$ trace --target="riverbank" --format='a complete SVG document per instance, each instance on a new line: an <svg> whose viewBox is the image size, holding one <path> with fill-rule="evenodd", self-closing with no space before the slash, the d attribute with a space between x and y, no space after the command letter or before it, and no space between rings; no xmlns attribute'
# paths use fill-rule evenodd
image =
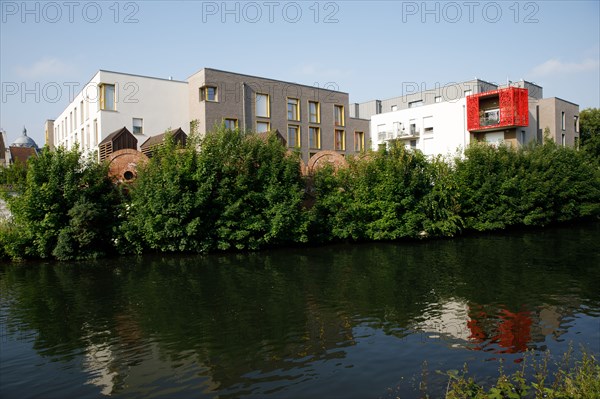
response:
<svg viewBox="0 0 600 399"><path fill-rule="evenodd" d="M0 230L0 255L15 259L90 259L118 254L167 253L206 253L218 251L254 251L259 249L339 242L363 242L460 236L465 234L594 219L600 215L600 161L588 152L559 146L551 142L519 149L506 146L475 145L466 149L463 156L430 158L394 142L384 151L366 153L348 160L346 167L325 166L307 177L302 176L298 157L287 149L273 136L266 140L236 131L219 130L205 137L200 143L192 137L185 148L179 148L171 141L161 148L146 165L139 167L137 179L131 183L117 186L108 179L106 166L83 160L77 151L46 151L31 162L23 192L9 201L13 219Z"/></svg>

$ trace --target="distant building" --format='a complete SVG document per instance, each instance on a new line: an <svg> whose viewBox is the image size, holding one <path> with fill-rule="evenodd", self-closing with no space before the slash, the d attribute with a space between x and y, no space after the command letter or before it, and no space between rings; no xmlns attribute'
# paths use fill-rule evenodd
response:
<svg viewBox="0 0 600 399"><path fill-rule="evenodd" d="M45 138L45 145L47 145L50 150L54 150L55 149L54 142L54 120L46 120L44 128Z"/></svg>
<svg viewBox="0 0 600 399"><path fill-rule="evenodd" d="M15 140L9 147L10 159L10 163L15 163L19 162L26 163L28 159L32 157L36 157L38 152L38 147L35 141L27 135L27 131L25 127L23 129L22 135Z"/></svg>
<svg viewBox="0 0 600 399"><path fill-rule="evenodd" d="M7 139L5 131L2 129L0 129L0 167L8 166L10 157L8 148L6 144L7 143Z"/></svg>

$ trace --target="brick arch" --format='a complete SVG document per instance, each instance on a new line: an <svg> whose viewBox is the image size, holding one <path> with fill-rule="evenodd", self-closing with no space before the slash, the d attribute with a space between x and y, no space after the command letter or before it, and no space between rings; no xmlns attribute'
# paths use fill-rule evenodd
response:
<svg viewBox="0 0 600 399"><path fill-rule="evenodd" d="M347 162L343 155L339 153L334 151L324 150L325 151L320 151L311 157L308 162L307 168L307 172L311 173L318 169L323 167L326 165L332 165L336 170L347 165Z"/></svg>
<svg viewBox="0 0 600 399"><path fill-rule="evenodd" d="M300 171L303 176L306 176L308 173L308 168L306 164L298 153L290 150L287 150L286 155L288 157L292 157L296 158L299 162L300 166Z"/></svg>
<svg viewBox="0 0 600 399"><path fill-rule="evenodd" d="M121 183L131 181L137 177L137 166L148 161L148 157L139 151L131 149L122 149L111 154L108 159L109 167L108 175L115 181Z"/></svg>

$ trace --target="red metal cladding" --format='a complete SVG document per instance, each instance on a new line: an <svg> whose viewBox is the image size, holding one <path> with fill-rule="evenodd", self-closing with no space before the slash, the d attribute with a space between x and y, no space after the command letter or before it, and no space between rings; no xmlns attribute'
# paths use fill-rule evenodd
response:
<svg viewBox="0 0 600 399"><path fill-rule="evenodd" d="M528 100L528 90L524 88L510 87L476 94L467 97L467 129L470 131L485 130L519 126L528 126L529 121ZM481 97L490 98L497 96L498 100L500 115L499 123L493 124L483 125L480 113L480 101Z"/></svg>
<svg viewBox="0 0 600 399"><path fill-rule="evenodd" d="M479 95L471 95L467 97L467 128L470 132L470 130L476 130L480 128L479 107Z"/></svg>

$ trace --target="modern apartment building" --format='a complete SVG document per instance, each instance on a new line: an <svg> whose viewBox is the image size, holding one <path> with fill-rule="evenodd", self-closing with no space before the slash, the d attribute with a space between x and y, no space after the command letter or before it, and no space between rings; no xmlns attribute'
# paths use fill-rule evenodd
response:
<svg viewBox="0 0 600 399"><path fill-rule="evenodd" d="M70 148L77 143L84 153L98 151L98 146L108 135L125 127L136 136L138 145L152 135L161 133L169 129L189 128L188 91L187 82L100 70L92 78L58 117L52 122L54 133L51 143L55 146ZM46 129L51 125L47 122Z"/></svg>
<svg viewBox="0 0 600 399"><path fill-rule="evenodd" d="M300 151L305 162L318 151L331 150L347 155L362 151L368 143L369 121L350 117L348 93L288 82L234 73L209 68L205 68L188 78L190 119L199 121L199 133L204 134L214 126L223 123L228 127L258 132L277 131L286 139L288 148Z"/></svg>
<svg viewBox="0 0 600 399"><path fill-rule="evenodd" d="M426 155L453 154L475 141L494 143L503 142L518 146L534 141L541 142L545 127L550 128L550 138L564 145L576 145L579 136L578 129L578 105L556 98L543 99L543 88L528 81L511 82L502 86L480 80L473 80L382 101L376 100L361 104L354 104L354 114L369 116L371 120L372 148L376 149L379 145L395 139L403 141L407 147L422 150Z"/></svg>
<svg viewBox="0 0 600 399"><path fill-rule="evenodd" d="M52 126L54 134L51 141L56 146L70 147L76 143L85 151L97 151L99 143L111 134L125 127L136 136L138 149L149 137L180 128L189 133L190 121L197 121L198 133L205 134L215 126L223 123L229 128L238 128L255 132L278 131L286 140L289 148L300 152L305 163L320 150L331 150L345 156L363 151L369 142L369 120L350 117L348 93L283 81L205 68L190 76L187 82L155 78L100 70L53 123L47 122L46 127Z"/></svg>

